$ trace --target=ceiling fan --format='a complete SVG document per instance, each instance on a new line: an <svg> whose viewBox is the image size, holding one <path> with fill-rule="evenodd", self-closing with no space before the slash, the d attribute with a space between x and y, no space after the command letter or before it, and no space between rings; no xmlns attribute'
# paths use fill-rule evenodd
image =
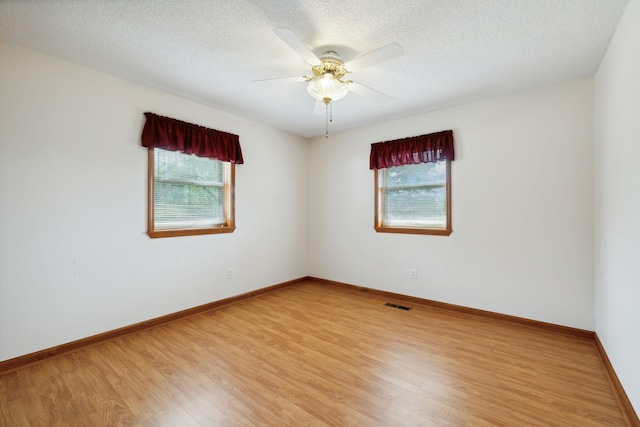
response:
<svg viewBox="0 0 640 427"><path fill-rule="evenodd" d="M325 137L328 137L328 124L330 120L329 108L331 102L341 99L350 91L362 96L381 102L388 101L391 97L354 81L344 79L348 74L404 55L404 49L396 43L391 43L345 63L341 57L334 51L328 50L317 56L289 29L283 28L274 29L275 34L304 59L311 67L312 75L304 75L299 77L280 79L304 82L308 83L307 90L310 95L317 100L314 113L320 113L324 108L326 117L326 130Z"/></svg>

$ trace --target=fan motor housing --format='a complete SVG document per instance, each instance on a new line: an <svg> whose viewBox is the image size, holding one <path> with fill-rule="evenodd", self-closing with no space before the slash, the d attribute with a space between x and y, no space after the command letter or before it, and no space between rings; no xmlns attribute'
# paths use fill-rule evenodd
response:
<svg viewBox="0 0 640 427"><path fill-rule="evenodd" d="M315 77L320 77L327 73L334 74L335 78L340 79L350 72L343 67L344 60L334 51L327 51L320 55L321 64L312 67L312 71Z"/></svg>

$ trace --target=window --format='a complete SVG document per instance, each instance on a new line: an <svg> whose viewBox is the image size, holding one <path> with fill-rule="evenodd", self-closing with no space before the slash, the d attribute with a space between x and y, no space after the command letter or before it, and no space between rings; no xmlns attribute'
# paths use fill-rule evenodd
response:
<svg viewBox="0 0 640 427"><path fill-rule="evenodd" d="M148 224L147 233L151 238L207 234L230 233L235 230L234 192L235 164L244 164L239 136L147 112L141 139L142 146L148 147Z"/></svg>
<svg viewBox="0 0 640 427"><path fill-rule="evenodd" d="M376 231L381 232L446 235L451 235L451 162L454 158L452 130L387 142L372 144L370 168L374 170L375 191L374 202L375 206L374 227Z"/></svg>
<svg viewBox="0 0 640 427"><path fill-rule="evenodd" d="M152 237L163 237L200 234L227 233L234 231L234 164L168 150L149 148L149 203L148 234Z"/></svg>
<svg viewBox="0 0 640 427"><path fill-rule="evenodd" d="M375 170L376 192L376 204L375 227L377 231L388 232L429 234L438 234L447 235L451 233L450 218L450 162L446 161L439 162L414 164Z"/></svg>

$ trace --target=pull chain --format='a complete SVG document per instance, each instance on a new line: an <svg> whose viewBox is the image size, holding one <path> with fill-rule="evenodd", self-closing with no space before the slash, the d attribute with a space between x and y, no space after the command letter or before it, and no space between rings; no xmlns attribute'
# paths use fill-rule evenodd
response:
<svg viewBox="0 0 640 427"><path fill-rule="evenodd" d="M326 123L325 132L325 138L328 138L329 124L329 105L330 103L325 101L325 125Z"/></svg>
<svg viewBox="0 0 640 427"><path fill-rule="evenodd" d="M329 123L333 121L332 115L332 111L331 98L326 97L322 99L325 104L325 138L328 138L329 134Z"/></svg>

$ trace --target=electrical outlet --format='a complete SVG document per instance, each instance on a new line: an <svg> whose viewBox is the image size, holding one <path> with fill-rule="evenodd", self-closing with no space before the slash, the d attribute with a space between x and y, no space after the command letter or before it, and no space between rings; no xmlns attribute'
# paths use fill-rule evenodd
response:
<svg viewBox="0 0 640 427"><path fill-rule="evenodd" d="M411 268L409 272L409 278L413 280L416 280L417 278L417 269L415 268Z"/></svg>
<svg viewBox="0 0 640 427"><path fill-rule="evenodd" d="M227 279L233 279L234 273L233 268L228 268L227 271Z"/></svg>

